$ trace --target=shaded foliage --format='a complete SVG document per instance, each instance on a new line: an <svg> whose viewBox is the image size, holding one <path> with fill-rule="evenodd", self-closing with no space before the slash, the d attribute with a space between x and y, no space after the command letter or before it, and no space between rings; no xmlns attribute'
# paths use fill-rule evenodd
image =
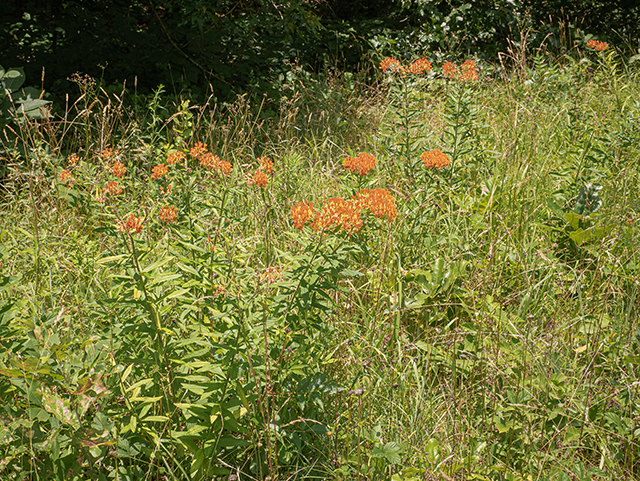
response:
<svg viewBox="0 0 640 481"><path fill-rule="evenodd" d="M599 1L517 0L382 1L294 0L288 2L261 0L6 0L0 3L0 40L3 46L3 66L24 66L28 79L39 79L46 68L43 85L47 90L61 94L71 88L65 79L75 72L82 72L103 80L103 85L124 81L146 92L159 84L169 85L176 91L190 90L203 96L211 91L221 100L246 91L276 95L292 63L298 63L312 71L323 71L331 67L347 70L356 70L371 64L379 55L442 51L462 54L474 51L492 60L508 47L507 38L519 39L522 30L532 30L529 40L534 48L546 40L550 46L563 30L580 28L583 33L603 36L607 41L633 47L631 39L637 38L640 9L632 0Z"/></svg>

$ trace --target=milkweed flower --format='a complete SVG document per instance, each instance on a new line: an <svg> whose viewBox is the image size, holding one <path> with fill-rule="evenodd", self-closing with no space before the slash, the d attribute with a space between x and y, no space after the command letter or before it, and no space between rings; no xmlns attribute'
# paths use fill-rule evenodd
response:
<svg viewBox="0 0 640 481"><path fill-rule="evenodd" d="M124 164L117 160L113 164L112 168L112 172L114 176L118 178L122 178L125 175L126 171Z"/></svg>
<svg viewBox="0 0 640 481"><path fill-rule="evenodd" d="M265 172L261 171L262 170L258 170L251 174L250 173L249 182L251 184L253 184L259 186L260 188L264 188L267 186L268 182L268 178Z"/></svg>
<svg viewBox="0 0 640 481"><path fill-rule="evenodd" d="M269 284L282 280L283 276L283 272L280 266L272 266L267 268L262 274L263 281Z"/></svg>
<svg viewBox="0 0 640 481"><path fill-rule="evenodd" d="M197 157L201 165L202 166L211 169L219 171L226 176L230 174L232 170L232 166L229 162L221 160L219 156L211 153L206 152L201 154Z"/></svg>
<svg viewBox="0 0 640 481"><path fill-rule="evenodd" d="M427 60L423 58L419 58L413 62L409 68L412 74L420 75L426 72L430 72L432 69L432 64Z"/></svg>
<svg viewBox="0 0 640 481"><path fill-rule="evenodd" d="M140 233L143 228L142 219L138 217L137 218L134 214L130 214L126 221L122 223L118 230L119 232Z"/></svg>
<svg viewBox="0 0 640 481"><path fill-rule="evenodd" d="M464 81L475 81L479 78L477 73L475 61L471 60L466 60L459 68L455 63L447 62L442 66L444 76L450 79Z"/></svg>
<svg viewBox="0 0 640 481"><path fill-rule="evenodd" d="M160 209L158 215L159 220L164 223L169 224L173 223L177 217L177 208L174 206L168 206L166 203L165 206Z"/></svg>
<svg viewBox="0 0 640 481"><path fill-rule="evenodd" d="M230 162L222 160L219 160L216 167L223 175L227 176L231 174L232 170L232 166Z"/></svg>
<svg viewBox="0 0 640 481"><path fill-rule="evenodd" d="M478 80L478 75L476 70L476 66L475 62L471 60L466 60L461 66L461 80L466 81L474 81Z"/></svg>
<svg viewBox="0 0 640 481"><path fill-rule="evenodd" d="M60 172L59 177L59 181L62 183L73 183L74 181L70 171L71 170L65 169Z"/></svg>
<svg viewBox="0 0 640 481"><path fill-rule="evenodd" d="M69 166L76 166L79 161L79 157L76 154L72 154L67 157L67 162Z"/></svg>
<svg viewBox="0 0 640 481"><path fill-rule="evenodd" d="M275 170L274 165L274 163L271 158L267 157L259 157L257 160L260 166L260 169L264 171L267 174L273 174Z"/></svg>
<svg viewBox="0 0 640 481"><path fill-rule="evenodd" d="M592 39L588 41L586 45L587 47L595 49L597 51L601 51L605 50L608 46L608 42L602 42L598 40L594 39Z"/></svg>
<svg viewBox="0 0 640 481"><path fill-rule="evenodd" d="M390 71L397 71L402 69L402 65L400 61L392 57L387 57L380 62L380 69L385 72Z"/></svg>
<svg viewBox="0 0 640 481"><path fill-rule="evenodd" d="M167 175L168 173L168 166L164 164L159 164L154 167L153 166L151 178L153 180L157 180Z"/></svg>
<svg viewBox="0 0 640 481"><path fill-rule="evenodd" d="M116 181L110 181L106 182L105 187L106 191L113 196L121 194L123 190L122 186Z"/></svg>
<svg viewBox="0 0 640 481"><path fill-rule="evenodd" d="M421 155L421 160L423 161L425 168L440 168L448 166L451 162L450 157L439 149L433 149L433 150L425 152Z"/></svg>
<svg viewBox="0 0 640 481"><path fill-rule="evenodd" d="M355 173L356 172L363 176L367 174L371 170L375 167L377 161L376 157L370 154L366 153L359 153L357 157L347 157L343 162L343 166L350 171Z"/></svg>
<svg viewBox="0 0 640 481"><path fill-rule="evenodd" d="M202 155L208 152L208 150L205 144L201 142L197 142L190 150L190 155L195 159L199 159L201 155Z"/></svg>
<svg viewBox="0 0 640 481"><path fill-rule="evenodd" d="M312 224L312 228L317 231L340 229L350 233L356 232L362 227L363 222L360 216L360 212L354 202L340 198L330 198L324 202L323 209L316 213Z"/></svg>
<svg viewBox="0 0 640 481"><path fill-rule="evenodd" d="M455 63L450 62L446 62L442 67L444 76L452 79L457 78L458 74L458 68Z"/></svg>
<svg viewBox="0 0 640 481"><path fill-rule="evenodd" d="M101 155L104 160L107 161L114 157L116 157L119 153L119 151L109 147L104 149L103 150Z"/></svg>
<svg viewBox="0 0 640 481"><path fill-rule="evenodd" d="M299 202L292 206L291 211L291 219L293 224L297 230L301 230L305 224L313 219L315 215L315 211L313 207L313 203L304 201L303 202Z"/></svg>
<svg viewBox="0 0 640 481"><path fill-rule="evenodd" d="M201 154L197 157L202 167L210 168L214 168L219 160L220 160L218 156L211 153L206 152Z"/></svg>
<svg viewBox="0 0 640 481"><path fill-rule="evenodd" d="M183 152L179 151L173 151L168 154L166 161L167 165L173 165L177 163L180 163L185 160L186 156Z"/></svg>
<svg viewBox="0 0 640 481"><path fill-rule="evenodd" d="M364 211L369 210L376 218L386 218L389 222L393 222L397 216L397 209L395 205L395 201L392 195L387 189L381 188L365 189L358 192L352 197L352 201L359 210Z"/></svg>

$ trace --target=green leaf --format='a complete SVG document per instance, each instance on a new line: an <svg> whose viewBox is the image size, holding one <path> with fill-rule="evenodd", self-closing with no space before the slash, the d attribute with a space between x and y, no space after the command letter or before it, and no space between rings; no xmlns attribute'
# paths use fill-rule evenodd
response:
<svg viewBox="0 0 640 481"><path fill-rule="evenodd" d="M439 463L441 455L440 454L440 444L438 440L432 437L427 443L425 449L428 461L433 464L436 465Z"/></svg>
<svg viewBox="0 0 640 481"><path fill-rule="evenodd" d="M567 212L563 217L563 218L570 226L573 230L581 229L580 228L580 222L582 218L582 215L571 212Z"/></svg>
<svg viewBox="0 0 640 481"><path fill-rule="evenodd" d="M205 458L204 451L203 449L199 449L196 453L190 467L190 473L193 478L195 474L196 474L204 462Z"/></svg>
<svg viewBox="0 0 640 481"><path fill-rule="evenodd" d="M578 245L581 245L588 242L600 240L606 235L607 231L606 227L595 227L595 226L587 229L577 228L576 230L569 233L569 237Z"/></svg>
<svg viewBox="0 0 640 481"><path fill-rule="evenodd" d="M42 399L42 407L48 412L54 415L57 419L71 426L74 430L78 430L80 427L80 420L77 413L72 407L69 399L64 399L59 396L49 388L45 388L41 391Z"/></svg>
<svg viewBox="0 0 640 481"><path fill-rule="evenodd" d="M166 422L170 420L168 417L159 415L155 415L153 416L149 416L142 420L144 422Z"/></svg>
<svg viewBox="0 0 640 481"><path fill-rule="evenodd" d="M130 364L124 371L121 378L121 382L125 382L128 377L131 373L133 366L133 364Z"/></svg>
<svg viewBox="0 0 640 481"><path fill-rule="evenodd" d="M546 200L547 205L549 208L558 218L563 219L565 214L565 212L556 202L552 197L547 197Z"/></svg>
<svg viewBox="0 0 640 481"><path fill-rule="evenodd" d="M395 442L390 442L382 446L375 446L372 451L372 456L376 458L384 458L391 464L397 464L401 463L401 458L400 454L403 452L403 448L399 443Z"/></svg>
<svg viewBox="0 0 640 481"><path fill-rule="evenodd" d="M636 365L640 365L640 356L636 356L628 355L624 357L624 361L627 363L628 363Z"/></svg>
<svg viewBox="0 0 640 481"><path fill-rule="evenodd" d="M580 429L572 427L567 427L566 431L565 432L565 443L567 443L578 440L580 436Z"/></svg>
<svg viewBox="0 0 640 481"><path fill-rule="evenodd" d="M16 91L22 86L26 79L23 68L16 68L5 71L1 78L2 87L8 90L12 93Z"/></svg>
<svg viewBox="0 0 640 481"><path fill-rule="evenodd" d="M602 205L602 201L599 197L598 193L602 188L602 186L597 184L588 183L579 189L578 198L574 210L576 214L588 216L600 209Z"/></svg>

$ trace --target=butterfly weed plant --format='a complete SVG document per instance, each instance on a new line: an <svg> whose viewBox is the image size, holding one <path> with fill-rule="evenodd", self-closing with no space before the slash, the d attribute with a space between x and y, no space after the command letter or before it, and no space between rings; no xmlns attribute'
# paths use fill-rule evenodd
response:
<svg viewBox="0 0 640 481"><path fill-rule="evenodd" d="M586 41L571 59L555 62L540 54L504 80L488 80L483 66L467 61L434 65L423 59L406 66L390 57L382 64L384 87L367 95L365 88L326 82L327 107L314 90L297 87L287 105L295 105L274 119L263 114L270 102L245 96L228 105L194 105L184 98L167 99L162 89L131 104L126 90L116 95L85 78L73 77L81 91L64 114L49 118L25 118L3 142L2 219L0 233L0 478L17 480L56 479L260 479L480 479L493 480L636 479L639 474L637 367L640 363L638 224L639 217L637 120L640 91L634 71L612 48ZM347 116L338 116L340 98L349 103Z"/></svg>

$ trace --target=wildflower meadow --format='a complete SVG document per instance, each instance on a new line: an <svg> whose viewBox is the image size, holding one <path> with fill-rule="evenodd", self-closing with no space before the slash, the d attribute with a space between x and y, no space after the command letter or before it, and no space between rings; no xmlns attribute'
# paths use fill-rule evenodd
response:
<svg viewBox="0 0 640 481"><path fill-rule="evenodd" d="M368 82L339 72L301 78L292 66L290 89L280 92L277 115L266 115L265 100L245 95L230 103L200 102L159 87L152 96L105 89L94 78L75 77L77 96L58 113L36 117L16 114L3 130L0 222L0 478L4 480L429 480L542 481L631 480L640 478L640 70L605 41L591 39L570 55L501 58L501 64L420 52L399 59L380 56Z"/></svg>

